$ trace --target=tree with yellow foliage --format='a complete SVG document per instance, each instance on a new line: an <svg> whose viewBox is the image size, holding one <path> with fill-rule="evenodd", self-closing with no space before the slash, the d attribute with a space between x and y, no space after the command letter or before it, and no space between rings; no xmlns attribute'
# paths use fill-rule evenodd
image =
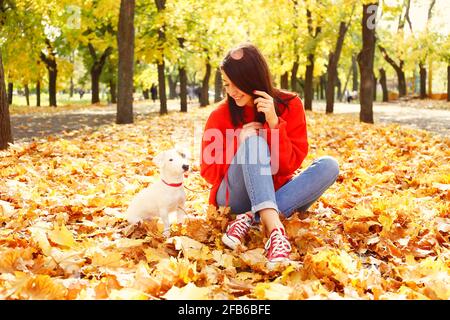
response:
<svg viewBox="0 0 450 320"><path fill-rule="evenodd" d="M9 143L13 143L13 139L12 134L10 120L8 99L7 99L5 83L4 70L3 68L2 53L0 49L0 150L6 149ZM0 0L0 31L3 31L7 16L11 10L14 10L14 4L10 1L4 0Z"/></svg>

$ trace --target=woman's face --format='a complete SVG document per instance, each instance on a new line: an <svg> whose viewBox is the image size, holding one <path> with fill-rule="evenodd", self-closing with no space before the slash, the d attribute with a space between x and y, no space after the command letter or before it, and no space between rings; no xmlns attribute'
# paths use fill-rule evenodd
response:
<svg viewBox="0 0 450 320"><path fill-rule="evenodd" d="M223 84L226 90L226 93L234 99L236 103L239 107L243 107L247 105L252 107L253 103L253 99L251 95L249 95L242 91L237 88L231 81L228 77L223 70L221 70L223 82Z"/></svg>

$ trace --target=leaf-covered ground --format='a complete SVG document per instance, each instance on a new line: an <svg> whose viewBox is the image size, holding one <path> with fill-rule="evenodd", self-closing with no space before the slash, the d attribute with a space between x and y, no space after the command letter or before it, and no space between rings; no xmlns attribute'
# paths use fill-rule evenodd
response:
<svg viewBox="0 0 450 320"><path fill-rule="evenodd" d="M302 167L307 167L315 157L330 155L338 159L342 170L338 180L306 213L298 213L284 223L293 247L292 266L271 270L266 269L263 248L265 238L259 229L252 229L244 247L231 251L222 245L220 237L230 217L226 208L215 209L207 206L208 186L199 175L198 166L199 145L204 122L213 107L191 110L188 115L172 112L166 116L140 120L132 125L107 125L92 133L83 133L74 138L56 138L15 145L0 155L0 299L309 299L359 298L364 299L450 299L450 139L397 126L359 124L357 117L307 113L310 152ZM185 225L173 225L171 237L166 240L161 235L161 226L157 220L130 227L122 216L134 194L159 177L152 159L155 154L181 142L191 146L195 156L193 170L186 180L187 212L191 216Z"/></svg>

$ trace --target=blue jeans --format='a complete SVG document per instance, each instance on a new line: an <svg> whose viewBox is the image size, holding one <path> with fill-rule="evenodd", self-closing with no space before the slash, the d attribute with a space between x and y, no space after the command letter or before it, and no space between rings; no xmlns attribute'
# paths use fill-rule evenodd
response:
<svg viewBox="0 0 450 320"><path fill-rule="evenodd" d="M271 207L288 218L295 211L305 212L336 180L339 173L339 167L337 162L334 158L327 156L318 158L305 170L290 180L275 192L271 174L260 174L270 171L270 152L266 140L259 136L250 136L239 147L228 170L228 183L229 201L228 205L233 213L241 213L252 211L255 216L256 221L260 221L258 211ZM226 184L224 178L219 188L216 198L218 206L225 206L226 200Z"/></svg>

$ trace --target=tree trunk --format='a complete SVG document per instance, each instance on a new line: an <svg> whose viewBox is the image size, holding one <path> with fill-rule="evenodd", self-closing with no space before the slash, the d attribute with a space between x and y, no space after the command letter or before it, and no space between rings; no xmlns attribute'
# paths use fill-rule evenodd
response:
<svg viewBox="0 0 450 320"><path fill-rule="evenodd" d="M386 72L383 67L379 69L380 75L380 84L382 88L383 97L382 100L384 102L388 102L388 92L387 85Z"/></svg>
<svg viewBox="0 0 450 320"><path fill-rule="evenodd" d="M407 92L406 87L406 79L405 74L403 70L399 70L397 71L398 83L399 97L403 97L406 96Z"/></svg>
<svg viewBox="0 0 450 320"><path fill-rule="evenodd" d="M355 54L353 54L352 57L352 79L353 77L352 90L354 91L358 91L359 87L358 80L358 68Z"/></svg>
<svg viewBox="0 0 450 320"><path fill-rule="evenodd" d="M188 107L187 98L187 73L185 67L181 67L180 69L179 67L180 85L180 111L183 112L187 112L187 105Z"/></svg>
<svg viewBox="0 0 450 320"><path fill-rule="evenodd" d="M57 107L57 103L56 92L57 92L56 88L57 74L56 62L54 59L54 67L50 67L49 70L49 104L50 106Z"/></svg>
<svg viewBox="0 0 450 320"><path fill-rule="evenodd" d="M13 99L13 90L14 86L12 82L9 82L8 85L8 89L7 100L9 105L12 105Z"/></svg>
<svg viewBox="0 0 450 320"><path fill-rule="evenodd" d="M348 26L344 21L340 22L338 39L337 39L334 51L329 53L329 58L327 71L328 79L326 93L326 113L333 113L334 105L334 88L336 80L338 80L337 69L346 33L348 29ZM343 94L339 93L339 97Z"/></svg>
<svg viewBox="0 0 450 320"><path fill-rule="evenodd" d="M305 78L305 91L304 95L305 103L305 110L312 110L313 83L314 61L314 54L308 54L308 63L306 67Z"/></svg>
<svg viewBox="0 0 450 320"><path fill-rule="evenodd" d="M426 68L424 68L423 63L419 63L420 73L420 99L425 99L426 97L426 79L427 75Z"/></svg>
<svg viewBox="0 0 450 320"><path fill-rule="evenodd" d="M48 71L49 79L49 105L56 107L57 105L56 91L57 71L57 65L55 55L53 48L49 39L46 39L45 42L47 46L48 56L46 56L42 51L40 54L40 58L45 64Z"/></svg>
<svg viewBox="0 0 450 320"><path fill-rule="evenodd" d="M447 67L447 101L450 101L450 63Z"/></svg>
<svg viewBox="0 0 450 320"><path fill-rule="evenodd" d="M92 91L91 104L95 104L100 102L99 92L99 88L100 78L102 71L108 57L112 52L112 47L108 47L102 54L100 58L98 58L95 49L91 43L88 44L89 51L93 60L93 64L90 71L91 75L91 87Z"/></svg>
<svg viewBox="0 0 450 320"><path fill-rule="evenodd" d="M379 48L382 53L384 58L394 69L397 75L398 81L398 85L399 97L407 96L406 95L406 83L405 74L403 69L404 63L403 59L398 63L395 62L388 54L385 48L380 45L378 45Z"/></svg>
<svg viewBox="0 0 450 320"><path fill-rule="evenodd" d="M25 94L26 100L27 107L28 106L30 106L29 92L30 94L28 85L27 83L24 87Z"/></svg>
<svg viewBox="0 0 450 320"><path fill-rule="evenodd" d="M298 58L299 60L298 56L296 60L293 64L293 66L291 72L291 88L292 92L294 92L298 93L297 82L297 74L299 66L299 63Z"/></svg>
<svg viewBox="0 0 450 320"><path fill-rule="evenodd" d="M39 107L41 106L41 89L40 80L38 80L36 84L36 106Z"/></svg>
<svg viewBox="0 0 450 320"><path fill-rule="evenodd" d="M428 96L432 97L433 81L433 60L431 59L429 59L428 77Z"/></svg>
<svg viewBox="0 0 450 320"><path fill-rule="evenodd" d="M325 96L325 86L323 82L322 84L322 80L321 77L319 77L318 90L317 100L322 100Z"/></svg>
<svg viewBox="0 0 450 320"><path fill-rule="evenodd" d="M167 104L166 88L165 77L165 65L164 58L163 58L161 63L158 63L157 67L158 73L158 88L160 100L160 115L166 114L168 113Z"/></svg>
<svg viewBox="0 0 450 320"><path fill-rule="evenodd" d="M363 44L362 49L358 56L358 62L360 69L361 80L360 83L360 102L361 106L360 117L360 121L368 123L374 123L373 114L373 97L374 79L373 68L375 49L376 38L375 37L375 27L369 24L369 20L373 16L372 7L374 5L378 6L378 1L374 3L363 5L362 30L362 36Z"/></svg>
<svg viewBox="0 0 450 320"><path fill-rule="evenodd" d="M180 88L180 112L187 112L188 102L187 82L188 82L187 74L186 69L186 65L185 61L180 61L179 66ZM184 52L185 48L184 44L185 40L183 37L178 37L177 39L180 47ZM218 68L219 73L220 75L220 71ZM221 82L220 85L221 87Z"/></svg>
<svg viewBox="0 0 450 320"><path fill-rule="evenodd" d="M204 107L208 105L209 105L209 93L208 95L209 87L209 81L211 73L211 66L208 59L207 63L206 64L206 72L202 82L201 95L200 99L201 97L200 107Z"/></svg>
<svg viewBox="0 0 450 320"><path fill-rule="evenodd" d="M100 73L101 71L102 70L94 69L95 68L91 69L91 93L92 91L91 102L93 104L95 104L100 102L99 91Z"/></svg>
<svg viewBox="0 0 450 320"><path fill-rule="evenodd" d="M158 86L160 105L160 115L166 114L168 113L167 106L167 101L165 81L165 65L163 48L166 41L166 37L165 33L166 25L164 24L158 29L158 43L160 56L157 62L158 78ZM159 13L165 10L166 0L155 0L155 4Z"/></svg>
<svg viewBox="0 0 450 320"><path fill-rule="evenodd" d="M220 70L220 68L218 68L216 69L215 78L215 97L214 102L216 103L222 100L222 78Z"/></svg>
<svg viewBox="0 0 450 320"><path fill-rule="evenodd" d="M147 100L150 98L150 91L147 87L147 89L143 89L143 91L142 91L144 99Z"/></svg>
<svg viewBox="0 0 450 320"><path fill-rule="evenodd" d="M118 95L116 123L119 124L126 124L133 123L133 90L134 58L134 49L135 35L134 26L135 0L121 0L119 17L118 38L118 50L119 54L118 67Z"/></svg>
<svg viewBox="0 0 450 320"><path fill-rule="evenodd" d="M74 94L74 86L73 77L70 77L70 84L69 93L69 97L72 98Z"/></svg>
<svg viewBox="0 0 450 320"><path fill-rule="evenodd" d="M327 82L326 81L325 75L321 75L319 80L320 82L320 100L324 100L325 98L325 94Z"/></svg>
<svg viewBox="0 0 450 320"><path fill-rule="evenodd" d="M305 110L312 110L313 88L313 82L314 62L315 56L314 52L317 44L313 48L312 52L308 53L307 58L307 64L305 72L304 96L305 102ZM321 32L321 26L313 27L312 12L307 4L306 11L307 25L308 33L310 37L316 40L318 36Z"/></svg>
<svg viewBox="0 0 450 320"><path fill-rule="evenodd" d="M378 80L376 76L375 75L374 73L374 80L373 84L374 82L373 95L373 101L376 101L377 97L377 82Z"/></svg>
<svg viewBox="0 0 450 320"><path fill-rule="evenodd" d="M347 74L345 83L343 89L344 94L347 90L348 83L352 72L353 66L351 66ZM340 99L341 103L342 102L344 95L342 95Z"/></svg>
<svg viewBox="0 0 450 320"><path fill-rule="evenodd" d="M342 96L342 84L340 80L338 74L336 79L337 95L337 99L340 100Z"/></svg>
<svg viewBox="0 0 450 320"><path fill-rule="evenodd" d="M117 89L115 81L112 78L109 82L110 92L111 98L111 102L112 104L116 104L117 102Z"/></svg>
<svg viewBox="0 0 450 320"><path fill-rule="evenodd" d="M176 96L176 91L177 77L172 78L172 75L168 75L168 79L169 91L169 99L176 99L177 95Z"/></svg>
<svg viewBox="0 0 450 320"><path fill-rule="evenodd" d="M289 76L288 72L285 72L280 78L280 85L281 89L283 89L288 90L289 88Z"/></svg>
<svg viewBox="0 0 450 320"><path fill-rule="evenodd" d="M328 77L327 81L326 92L326 113L333 113L334 109L334 103L335 89L334 91L336 81L337 73L337 69L335 65L329 61L327 72Z"/></svg>
<svg viewBox="0 0 450 320"><path fill-rule="evenodd" d="M9 110L8 99L6 92L5 81L3 67L1 52L0 53L0 150L4 150L4 149L8 148L8 143L13 143Z"/></svg>

